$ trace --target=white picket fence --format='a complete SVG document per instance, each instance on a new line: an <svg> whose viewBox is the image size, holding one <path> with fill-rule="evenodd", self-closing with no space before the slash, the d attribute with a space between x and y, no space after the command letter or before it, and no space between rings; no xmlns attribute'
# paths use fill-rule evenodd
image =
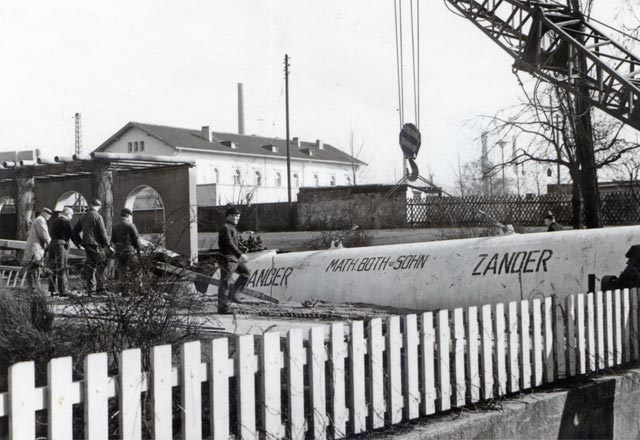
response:
<svg viewBox="0 0 640 440"><path fill-rule="evenodd" d="M48 368L48 384L44 387L34 387L34 364L26 361L10 367L8 392L0 394L0 418L0 423L8 423L11 439L32 439L36 432L35 411L47 410L48 439L72 439L72 405L83 404L85 437L92 439L108 439L109 399L117 398L120 439L141 439L143 414L150 414L154 439L202 439L204 420L208 420L212 439L243 438L339 438L535 387L560 379L596 371L640 359L638 340L638 290L572 295L560 304L549 298L389 318L312 328L307 336L298 328L283 335L272 331L257 337L249 335L206 341L204 353L200 342L188 342L181 347L179 365L173 365L171 346L157 346L151 352L151 372L141 371L141 352L135 348L120 354L120 375L109 377L106 353L90 354L84 361L84 382L73 382L71 358L51 359ZM172 431L172 390L179 388L180 433ZM203 383L212 399L204 409ZM142 392L151 399L148 407L142 404Z"/></svg>

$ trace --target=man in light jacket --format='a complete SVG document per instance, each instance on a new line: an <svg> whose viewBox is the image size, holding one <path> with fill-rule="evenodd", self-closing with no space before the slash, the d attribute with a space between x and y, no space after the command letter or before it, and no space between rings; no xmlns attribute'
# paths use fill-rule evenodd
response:
<svg viewBox="0 0 640 440"><path fill-rule="evenodd" d="M30 227L27 240L22 262L26 269L26 276L27 286L30 291L38 293L44 293L39 284L40 274L45 262L45 252L51 241L48 229L47 222L52 217L52 211L47 207L43 208Z"/></svg>

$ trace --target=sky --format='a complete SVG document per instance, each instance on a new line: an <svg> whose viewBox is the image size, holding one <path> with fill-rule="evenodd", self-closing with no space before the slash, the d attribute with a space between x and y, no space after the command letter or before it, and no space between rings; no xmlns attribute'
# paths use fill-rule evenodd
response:
<svg viewBox="0 0 640 440"><path fill-rule="evenodd" d="M285 138L284 54L290 55L290 135L309 141L320 139L348 152L351 132L358 148L363 145L359 158L369 164L360 177L361 183L394 183L402 174L402 155L398 144L399 120L393 0L140 0L136 1L2 0L0 7L0 151L39 147L43 156L70 155L74 150L74 113L82 113L83 149L88 154L129 121L134 121L197 129L207 124L215 131L237 133L237 82L244 85L245 133ZM512 59L468 21L450 13L442 0L420 0L420 122L423 143L417 161L422 175L430 176L447 190L453 188L458 160L467 161L480 156L480 124L477 115L489 115L518 103L522 93L511 70ZM411 71L409 1L402 2L404 23L405 122L415 122ZM599 17L611 17L611 10L605 8Z"/></svg>

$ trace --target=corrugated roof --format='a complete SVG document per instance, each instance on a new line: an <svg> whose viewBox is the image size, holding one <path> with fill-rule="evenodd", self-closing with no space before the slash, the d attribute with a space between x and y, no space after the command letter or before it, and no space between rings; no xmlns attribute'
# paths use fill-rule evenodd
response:
<svg viewBox="0 0 640 440"><path fill-rule="evenodd" d="M271 138L259 136L228 133L212 132L212 142L204 138L200 130L157 125L135 122L130 122L97 148L96 152L103 151L110 145L117 140L127 131L135 127L170 146L176 148L187 148L226 153L257 154L265 156L286 158L286 140L277 138ZM291 142L290 149L290 157L295 159L342 162L348 164L354 162L360 165L366 165L365 163L352 157L334 146L324 143L322 149L318 148L315 142L301 142L300 148ZM231 148L230 142L236 142L237 149ZM279 148L273 149L274 145Z"/></svg>

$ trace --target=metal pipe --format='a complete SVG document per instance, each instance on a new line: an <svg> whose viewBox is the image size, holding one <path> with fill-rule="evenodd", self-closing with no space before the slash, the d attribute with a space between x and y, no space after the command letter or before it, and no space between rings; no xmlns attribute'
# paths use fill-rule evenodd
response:
<svg viewBox="0 0 640 440"><path fill-rule="evenodd" d="M20 159L19 164L21 167L28 166L32 166L37 164L37 162L33 160L21 160Z"/></svg>
<svg viewBox="0 0 640 440"><path fill-rule="evenodd" d="M126 153L115 153L93 152L90 155L92 159L97 159L119 161L142 161L155 162L176 163L194 165L195 161L176 157L155 155L136 154Z"/></svg>
<svg viewBox="0 0 640 440"><path fill-rule="evenodd" d="M48 159L46 158L38 157L37 159L37 163L40 164L56 164L55 160Z"/></svg>
<svg viewBox="0 0 640 440"><path fill-rule="evenodd" d="M17 164L15 161L4 161L3 163L3 167L6 168L16 168Z"/></svg>
<svg viewBox="0 0 640 440"><path fill-rule="evenodd" d="M62 162L64 163L73 162L76 160L71 156L55 156L54 158L55 162Z"/></svg>

